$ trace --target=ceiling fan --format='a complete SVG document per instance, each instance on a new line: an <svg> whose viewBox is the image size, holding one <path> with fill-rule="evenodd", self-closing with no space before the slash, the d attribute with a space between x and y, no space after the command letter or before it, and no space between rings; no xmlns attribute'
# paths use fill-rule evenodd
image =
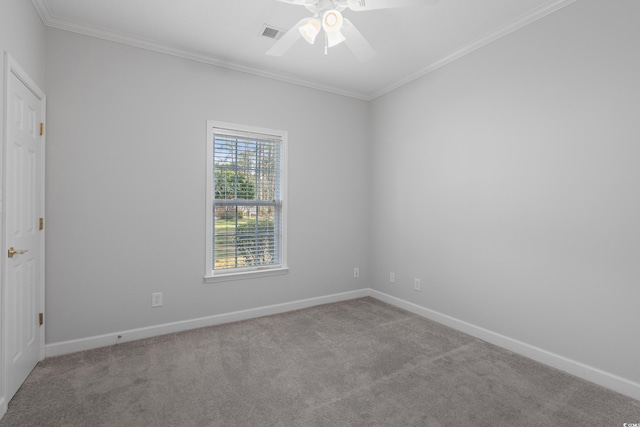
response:
<svg viewBox="0 0 640 427"><path fill-rule="evenodd" d="M282 56L302 36L308 43L313 44L320 31L324 29L325 39L325 56L328 52L328 48L332 47L344 42L360 62L364 62L376 56L376 52L350 20L344 17L341 12L347 9L354 11L364 11L431 4L436 4L439 0L276 0L281 2L304 6L313 13L312 17L301 20L281 37L265 54L275 56Z"/></svg>

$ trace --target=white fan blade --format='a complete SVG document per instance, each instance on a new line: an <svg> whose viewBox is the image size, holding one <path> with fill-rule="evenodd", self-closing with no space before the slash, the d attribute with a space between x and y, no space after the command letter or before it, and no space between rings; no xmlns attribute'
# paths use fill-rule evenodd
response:
<svg viewBox="0 0 640 427"><path fill-rule="evenodd" d="M305 18L300 21L283 35L266 53L267 55L276 56L282 56L298 39L302 37L302 36L298 28L308 22L313 18Z"/></svg>
<svg viewBox="0 0 640 427"><path fill-rule="evenodd" d="M438 4L438 0L348 0L348 7L355 11L363 11L392 8L407 7ZM287 0L280 0L285 1Z"/></svg>
<svg viewBox="0 0 640 427"><path fill-rule="evenodd" d="M364 62L376 56L378 54L349 19L344 18L344 22L342 32L346 38L345 43L357 58L360 62Z"/></svg>

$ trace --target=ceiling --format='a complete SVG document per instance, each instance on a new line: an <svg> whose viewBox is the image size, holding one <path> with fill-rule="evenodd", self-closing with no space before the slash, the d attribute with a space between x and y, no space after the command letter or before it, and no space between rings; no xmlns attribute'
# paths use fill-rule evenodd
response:
<svg viewBox="0 0 640 427"><path fill-rule="evenodd" d="M347 10L343 11L379 54L372 59L361 64L343 43L330 49L325 57L322 42L311 46L301 39L281 58L264 54L276 41L261 35L265 24L286 31L303 18L312 15L304 7L270 0L32 0L45 25L153 50L241 71L295 83L361 99L370 100L425 74L455 59L569 4L576 0L440 0L438 4L404 8L358 12Z"/></svg>

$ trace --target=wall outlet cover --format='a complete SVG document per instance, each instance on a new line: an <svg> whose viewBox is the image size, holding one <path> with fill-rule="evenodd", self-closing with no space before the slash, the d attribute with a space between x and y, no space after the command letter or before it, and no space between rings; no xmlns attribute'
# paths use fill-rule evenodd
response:
<svg viewBox="0 0 640 427"><path fill-rule="evenodd" d="M152 306L153 308L157 307L161 307L163 304L163 296L162 292L154 292L156 293L152 293Z"/></svg>

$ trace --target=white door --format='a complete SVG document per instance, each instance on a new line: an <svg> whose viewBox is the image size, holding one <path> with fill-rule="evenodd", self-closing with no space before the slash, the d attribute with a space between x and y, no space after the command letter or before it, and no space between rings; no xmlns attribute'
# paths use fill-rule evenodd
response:
<svg viewBox="0 0 640 427"><path fill-rule="evenodd" d="M42 336L39 319L42 306L43 284L43 233L40 229L40 219L43 209L43 141L40 124L43 120L44 95L15 64L5 68L7 81L6 86L4 188L4 256L4 323L4 362L6 401L10 400L40 359L42 351ZM13 63L7 55L7 63Z"/></svg>

